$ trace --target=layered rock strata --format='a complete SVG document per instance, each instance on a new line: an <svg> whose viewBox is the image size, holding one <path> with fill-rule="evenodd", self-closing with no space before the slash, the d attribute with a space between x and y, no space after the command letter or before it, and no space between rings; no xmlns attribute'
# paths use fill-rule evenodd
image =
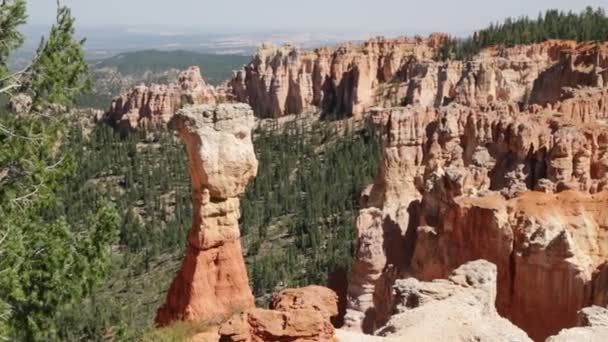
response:
<svg viewBox="0 0 608 342"><path fill-rule="evenodd" d="M177 130L187 149L192 187L193 209L193 225L188 238L188 244L182 265L168 292L165 304L158 310L156 320L158 325L165 325L175 320L203 321L214 321L228 317L236 311L254 307L254 300L249 284L241 247L238 222L240 215L239 197L245 190L246 185L256 176L258 163L254 151L251 136L254 120L253 113L247 104L221 104L217 105L198 105L183 108L176 113L171 123Z"/></svg>
<svg viewBox="0 0 608 342"><path fill-rule="evenodd" d="M438 107L453 102L469 106L483 106L502 101L548 105L563 99L563 87L589 86L602 88L608 75L608 47L567 41L551 40L543 43L505 48L491 48L484 50L467 62L457 61L440 62L433 60L436 50L447 37L441 34L434 34L427 38L375 38L361 44L345 44L334 49L322 48L312 51L301 51L292 46L281 47L263 46L254 57L251 63L238 72L230 83L231 92L238 101L250 103L258 117L276 117L320 109L325 115L341 117L348 116L360 117L371 107L378 106L419 105L425 107Z"/></svg>
<svg viewBox="0 0 608 342"><path fill-rule="evenodd" d="M236 315L222 325L219 330L220 341L232 342L265 342L282 341L305 342L325 342L336 341L334 334L334 329L330 321L332 317L338 315L337 300L337 295L332 291L326 288L318 286L310 286L305 288L284 290L274 295L269 309L251 309Z"/></svg>
<svg viewBox="0 0 608 342"><path fill-rule="evenodd" d="M468 106L453 104L436 109L416 106L372 109L371 119L382 133L384 159L375 182L362 196L363 207L357 220L358 242L349 289L349 303L345 320L346 328L371 333L386 323L392 313L394 297L392 286L398 278L413 277L424 280L448 277L453 270L470 260L486 259L498 266L498 286L496 303L498 312L522 328L535 340L540 341L564 328L576 325L576 311L592 304L605 302L608 283L604 283L608 258L608 217L601 209L608 205L606 164L608 141L608 127L604 122L606 115L606 88L569 90L562 101L549 107L533 106L523 113L517 103L504 102L498 105Z"/></svg>
<svg viewBox="0 0 608 342"><path fill-rule="evenodd" d="M149 86L143 85L138 86L126 93L114 98L110 108L106 114L106 120L112 125L125 132L148 126L159 126L166 125L171 119L176 111L183 106L195 104L214 104L226 100L226 92L222 89L217 89L205 82L202 77L199 67L193 66L179 74L177 83L166 85L153 84Z"/></svg>
<svg viewBox="0 0 608 342"><path fill-rule="evenodd" d="M404 62L414 58L429 59L433 57L434 51L448 36L435 34L427 38L408 38L386 39L381 37L368 40L362 44L345 44L335 49L323 48L312 51L301 51L291 45L279 48L267 45L260 48L250 64L236 74L231 83L232 92L237 101L248 102L253 108L258 117L276 117L288 114L298 114L312 108L322 108L328 113L346 113L350 115L359 115L368 107L374 103L379 83L392 79L403 67Z"/></svg>
<svg viewBox="0 0 608 342"><path fill-rule="evenodd" d="M594 302L594 275L599 265L608 258L608 244L607 217L602 211L608 204L608 192L591 195L573 191L568 191L557 194L546 194L538 192L527 192L511 200L505 200L501 195L491 194L480 197L458 197L446 212L441 223L435 227L422 227L418 229L418 241L412 263L411 273L422 279L441 278L451 269L465 262L478 258L484 258L497 264L499 269L499 284L496 304L500 313L526 331L537 341L556 333L562 327L575 326L577 311ZM605 289L608 284L604 284L599 287Z"/></svg>

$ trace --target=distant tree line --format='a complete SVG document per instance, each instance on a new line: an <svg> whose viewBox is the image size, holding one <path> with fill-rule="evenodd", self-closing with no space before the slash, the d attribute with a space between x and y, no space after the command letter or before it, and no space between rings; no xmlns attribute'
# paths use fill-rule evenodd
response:
<svg viewBox="0 0 608 342"><path fill-rule="evenodd" d="M527 16L516 18L508 18L502 23L495 23L484 29L477 31L473 36L465 38L452 37L438 50L436 59L440 60L455 59L461 60L470 58L484 48L497 45L512 46L519 44L529 44L542 42L551 39L563 39L579 41L608 41L608 18L603 8L597 8L587 7L584 11L578 14L571 11L567 12L552 9L538 15L537 19L532 19Z"/></svg>

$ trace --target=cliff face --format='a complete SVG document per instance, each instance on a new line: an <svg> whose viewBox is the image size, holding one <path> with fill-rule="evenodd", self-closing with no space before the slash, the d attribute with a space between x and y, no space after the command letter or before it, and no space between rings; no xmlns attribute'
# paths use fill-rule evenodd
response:
<svg viewBox="0 0 608 342"><path fill-rule="evenodd" d="M605 45L599 48L570 41L549 41L538 44L517 46L510 48L492 48L484 50L468 62L455 61L439 62L433 60L436 50L446 37L440 34L434 34L427 38L372 39L360 45L348 44L332 49L324 48L313 51L300 51L290 46L279 48L264 46L258 52L251 63L238 72L230 83L233 94L238 101L250 103L258 117L275 117L318 109L326 115L359 117L374 106L419 105L423 107L438 107L453 102L469 106L483 106L502 101L536 103L544 106L562 99L564 87L585 86L602 86L608 74L608 62Z"/></svg>
<svg viewBox="0 0 608 342"><path fill-rule="evenodd" d="M249 103L258 117L276 117L288 114L298 114L312 108L321 108L328 114L337 113L357 116L376 102L378 85L395 77L403 68L404 63L413 58L428 59L433 56L435 50L448 36L435 34L427 38L402 38L394 39L374 38L360 45L347 44L334 49L325 48L302 52L291 46L277 48L270 46L263 46L254 57L251 63L237 73L231 83L232 91L237 101Z"/></svg>
<svg viewBox="0 0 608 342"><path fill-rule="evenodd" d="M608 216L601 210L608 205L606 163L607 159L606 88L563 91L560 102L544 108L536 104L521 112L518 103L504 102L497 104L463 106L456 103L436 109L417 106L373 109L370 119L382 132L384 159L375 182L363 195L363 206L357 221L358 243L349 292L349 302L345 322L346 328L370 333L387 323L395 304L392 287L397 279L411 276L424 280L447 277L455 269L468 261L485 259L498 265L498 285L496 303L498 312L522 328L535 340L542 340L563 328L574 326L578 310L594 303L604 303L608 283L604 283L608 258Z"/></svg>
<svg viewBox="0 0 608 342"><path fill-rule="evenodd" d="M548 339L547 342L558 342L581 341L597 342L606 341L608 338L608 309L596 306L583 309L579 312L578 317L577 327L569 329L562 330L559 334Z"/></svg>
<svg viewBox="0 0 608 342"><path fill-rule="evenodd" d="M184 105L199 104L213 104L220 102L226 98L225 92L221 89L216 89L212 86L205 83L198 67L191 67L179 74L177 84L161 85L154 84L149 86L141 85L134 88L127 93L113 99L111 106L106 115L108 122L122 131L127 132L141 127L166 125L171 119L176 111Z"/></svg>
<svg viewBox="0 0 608 342"><path fill-rule="evenodd" d="M189 160L189 168L192 184L193 210L193 225L189 235L186 253L182 266L170 288L164 305L157 311L156 323L162 326L179 319L193 321L214 321L230 315L236 311L254 307L254 300L249 284L241 248L238 221L240 214L240 202L238 196L244 192L247 184L256 176L258 163L254 153L251 134L254 123L253 113L247 104L222 104L185 107L176 113L172 121L187 148Z"/></svg>
<svg viewBox="0 0 608 342"><path fill-rule="evenodd" d="M378 336L397 337L402 341L515 341L531 341L526 334L507 320L498 315L494 303L496 298L497 276L496 266L484 260L478 260L462 265L451 273L447 279L436 280L432 282L422 282L413 278L398 280L394 286L396 294L395 304L395 313L386 325L377 332Z"/></svg>
<svg viewBox="0 0 608 342"><path fill-rule="evenodd" d="M419 238L412 264L412 273L423 279L443 278L448 271L467 261L483 258L499 266L499 284L496 304L500 313L525 330L536 340L541 340L565 327L575 326L577 310L594 303L594 275L601 263L608 259L608 232L605 228L607 216L602 212L608 203L608 195L605 191L594 196L571 190L557 194L548 194L537 192L527 192L511 200L506 200L501 196L492 194L481 197L458 197L443 216L443 221L436 227L424 227L417 232ZM599 287L605 289L608 284L604 284Z"/></svg>

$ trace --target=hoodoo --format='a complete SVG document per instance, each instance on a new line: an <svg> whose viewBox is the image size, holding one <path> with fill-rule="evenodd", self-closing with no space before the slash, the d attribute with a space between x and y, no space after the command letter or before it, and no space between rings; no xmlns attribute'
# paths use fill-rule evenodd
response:
<svg viewBox="0 0 608 342"><path fill-rule="evenodd" d="M183 108L175 114L172 121L187 149L189 160L189 169L192 183L193 225L189 235L186 254L181 267L168 292L165 303L157 312L156 323L164 326L174 320L213 321L228 317L236 311L254 307L254 301L242 253L238 221L240 216L240 196L245 190L246 185L256 176L258 164L252 144L251 131L254 125L253 112L247 104L221 104L217 105L200 105Z"/></svg>

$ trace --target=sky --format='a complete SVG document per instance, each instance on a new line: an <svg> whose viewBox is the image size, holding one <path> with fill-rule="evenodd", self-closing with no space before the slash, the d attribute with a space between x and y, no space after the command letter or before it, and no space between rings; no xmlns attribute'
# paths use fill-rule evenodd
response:
<svg viewBox="0 0 608 342"><path fill-rule="evenodd" d="M548 8L579 11L588 5L595 7L602 6L608 10L608 0L412 0L223 0L62 0L63 3L71 7L80 27L95 28L144 28L158 31L188 29L207 31L285 30L338 31L367 31L396 30L425 32L438 31L453 33L469 32L510 16L530 15L534 16ZM29 25L50 25L54 19L57 0L28 0Z"/></svg>

